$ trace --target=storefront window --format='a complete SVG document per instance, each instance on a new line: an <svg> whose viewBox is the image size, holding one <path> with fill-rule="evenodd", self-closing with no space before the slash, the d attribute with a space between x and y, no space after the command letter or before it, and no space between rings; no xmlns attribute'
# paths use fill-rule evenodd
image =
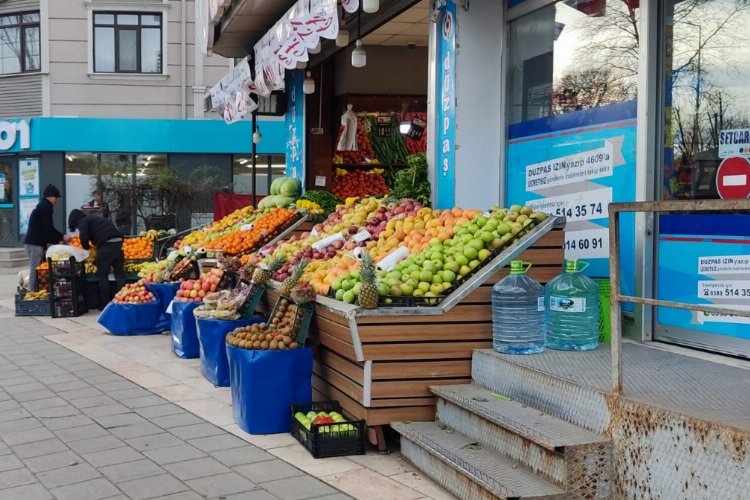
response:
<svg viewBox="0 0 750 500"><path fill-rule="evenodd" d="M256 194L261 195L266 195L271 182L278 177L284 176L286 168L285 159L284 155L258 155L256 159ZM233 189L235 193L242 194L252 194L252 162L250 156L235 156L233 162Z"/></svg>

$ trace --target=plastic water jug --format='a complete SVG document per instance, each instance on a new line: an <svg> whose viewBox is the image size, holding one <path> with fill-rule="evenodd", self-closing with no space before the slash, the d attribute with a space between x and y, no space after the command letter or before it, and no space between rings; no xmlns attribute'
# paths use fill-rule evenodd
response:
<svg viewBox="0 0 750 500"><path fill-rule="evenodd" d="M545 298L547 322L547 329L546 346L552 349L582 351L595 349L599 342L600 322L599 287L595 281L581 273L588 265L588 263L576 260L566 260L563 273L548 282L545 289Z"/></svg>
<svg viewBox="0 0 750 500"><path fill-rule="evenodd" d="M510 274L494 285L492 293L493 347L496 352L511 354L532 354L544 351L545 341L544 291L541 285L525 274L532 264L517 260L511 262Z"/></svg>

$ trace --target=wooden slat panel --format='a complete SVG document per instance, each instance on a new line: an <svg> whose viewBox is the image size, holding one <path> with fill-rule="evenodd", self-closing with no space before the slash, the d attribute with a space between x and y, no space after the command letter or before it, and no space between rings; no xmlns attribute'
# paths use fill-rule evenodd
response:
<svg viewBox="0 0 750 500"><path fill-rule="evenodd" d="M549 232L534 244L532 247L553 247L562 248L564 244L564 232L562 229L558 229Z"/></svg>
<svg viewBox="0 0 750 500"><path fill-rule="evenodd" d="M316 331L325 333L344 342L352 343L352 337L350 329L346 326L331 321L318 315L313 315L312 325Z"/></svg>
<svg viewBox="0 0 750 500"><path fill-rule="evenodd" d="M325 380L330 384L346 394L357 402L364 404L364 388L335 370L324 364L317 362L315 362L313 366L313 373Z"/></svg>
<svg viewBox="0 0 750 500"><path fill-rule="evenodd" d="M491 338L491 324L486 323L431 323L427 329L424 325L412 324L402 324L396 325L392 324L372 325L358 327L361 343L392 342L436 341L457 340L479 340Z"/></svg>
<svg viewBox="0 0 750 500"><path fill-rule="evenodd" d="M471 373L471 359L464 360L438 361L415 361L411 360L408 362L374 362L372 365L372 380L379 380L417 378L458 377L468 377Z"/></svg>
<svg viewBox="0 0 750 500"><path fill-rule="evenodd" d="M491 347L492 341L470 341L468 342L446 342L402 344L368 344L363 346L365 359L374 361L381 360L439 359L454 359L471 358L473 349L486 349Z"/></svg>
<svg viewBox="0 0 750 500"><path fill-rule="evenodd" d="M445 323L456 322L482 322L491 320L491 313L490 309L482 305L458 305L445 314L422 316L417 315L413 316L366 316L357 318L357 325L392 323L422 323L433 324L437 322Z"/></svg>
<svg viewBox="0 0 750 500"><path fill-rule="evenodd" d="M364 368L363 364L354 362L340 356L324 347L321 347L318 355L320 362L336 370L354 381L360 385L364 385Z"/></svg>
<svg viewBox="0 0 750 500"><path fill-rule="evenodd" d="M373 382L371 390L371 398L397 398L402 397L406 398L417 397L428 397L431 393L428 387L432 385L449 384L469 384L472 378L451 378L449 379L441 379L386 381Z"/></svg>
<svg viewBox="0 0 750 500"><path fill-rule="evenodd" d="M533 279L541 284L543 284L549 281L562 272L562 252L561 255L560 265L555 265L539 266L535 265L529 270L528 275ZM499 281L503 278L508 275L510 271L508 267L506 267L488 279L485 285L489 286Z"/></svg>
<svg viewBox="0 0 750 500"><path fill-rule="evenodd" d="M345 414L357 419L367 420L367 409L360 403L356 401L341 391L331 385L325 380L313 373L311 381L314 390L319 394L320 400L336 400L340 403Z"/></svg>
<svg viewBox="0 0 750 500"><path fill-rule="evenodd" d="M353 345L342 341L334 337L323 332L317 332L317 337L321 344L349 360L356 361L356 356Z"/></svg>
<svg viewBox="0 0 750 500"><path fill-rule="evenodd" d="M338 314L331 312L327 310L322 307L315 307L315 315L319 317L324 318L332 322L342 325L348 329L348 321L342 314Z"/></svg>
<svg viewBox="0 0 750 500"><path fill-rule="evenodd" d="M546 248L536 248L532 247L520 255L518 259L530 262L536 265L542 265L546 264L551 265L557 265L562 266L563 262L563 252L562 248L558 249Z"/></svg>
<svg viewBox="0 0 750 500"><path fill-rule="evenodd" d="M434 407L436 401L436 397L425 397L423 398L395 398L375 399L371 401L371 408L393 407L414 406L425 406Z"/></svg>

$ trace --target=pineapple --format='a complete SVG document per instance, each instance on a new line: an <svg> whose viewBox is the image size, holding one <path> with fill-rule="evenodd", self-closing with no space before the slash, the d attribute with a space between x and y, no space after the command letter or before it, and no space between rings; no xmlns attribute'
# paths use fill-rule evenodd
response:
<svg viewBox="0 0 750 500"><path fill-rule="evenodd" d="M361 283L361 287L359 295L359 303L362 308L367 309L373 309L377 307L379 297L375 274L375 267L373 259L369 252L365 251L362 255Z"/></svg>
<svg viewBox="0 0 750 500"><path fill-rule="evenodd" d="M295 268L290 276L283 281L280 288L280 292L281 296L285 297L289 297L291 293L292 289L296 287L299 282L301 276L309 260L303 258L299 262Z"/></svg>
<svg viewBox="0 0 750 500"><path fill-rule="evenodd" d="M285 260L283 257L272 257L259 265L253 273L252 282L259 285L265 285L272 277L273 273L277 271L283 264Z"/></svg>

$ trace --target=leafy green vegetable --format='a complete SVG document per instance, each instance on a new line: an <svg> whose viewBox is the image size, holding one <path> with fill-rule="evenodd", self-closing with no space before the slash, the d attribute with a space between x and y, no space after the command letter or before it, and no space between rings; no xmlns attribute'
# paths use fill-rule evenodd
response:
<svg viewBox="0 0 750 500"><path fill-rule="evenodd" d="M426 206L430 206L431 196L431 187L428 178L428 168L426 156L423 152L408 156L407 161L409 167L397 172L391 195L392 196L399 199L408 198L416 200L420 202Z"/></svg>
<svg viewBox="0 0 750 500"><path fill-rule="evenodd" d="M305 192L305 193L301 198L317 203L324 210L326 214L333 212L338 204L342 203L342 201L330 192L318 190L310 190Z"/></svg>

